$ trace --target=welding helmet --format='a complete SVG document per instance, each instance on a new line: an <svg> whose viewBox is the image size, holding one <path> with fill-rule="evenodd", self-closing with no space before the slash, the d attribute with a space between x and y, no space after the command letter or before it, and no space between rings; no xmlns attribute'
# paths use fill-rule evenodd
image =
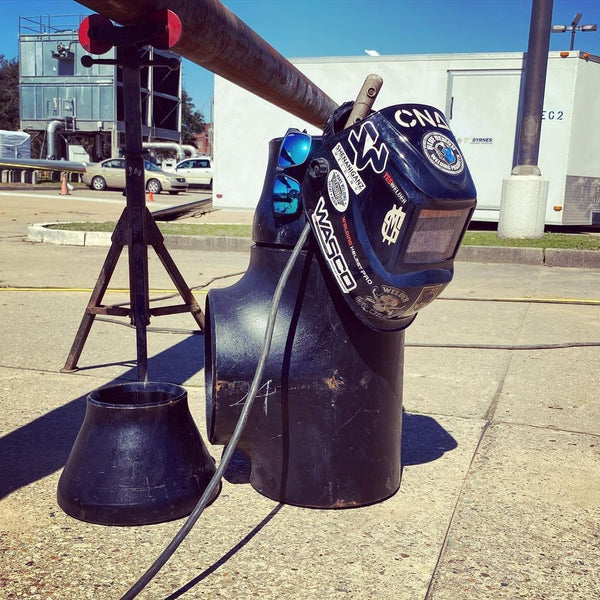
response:
<svg viewBox="0 0 600 600"><path fill-rule="evenodd" d="M325 262L346 302L361 321L377 331L392 331L402 329L412 322L417 312L437 297L452 278L454 258L476 203L476 191L464 158L443 114L433 107L419 104L401 104L371 113L367 118L345 129L340 129L349 107L344 105L331 117L324 129L322 145L311 158L302 186L302 203Z"/></svg>

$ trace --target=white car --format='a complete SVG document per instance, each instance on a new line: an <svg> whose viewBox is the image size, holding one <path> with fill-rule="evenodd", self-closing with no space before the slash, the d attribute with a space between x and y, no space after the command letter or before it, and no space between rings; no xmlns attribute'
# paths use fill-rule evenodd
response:
<svg viewBox="0 0 600 600"><path fill-rule="evenodd" d="M175 168L176 173L185 178L189 186L207 187L212 190L213 173L211 159L208 157L196 157L184 160L177 164Z"/></svg>

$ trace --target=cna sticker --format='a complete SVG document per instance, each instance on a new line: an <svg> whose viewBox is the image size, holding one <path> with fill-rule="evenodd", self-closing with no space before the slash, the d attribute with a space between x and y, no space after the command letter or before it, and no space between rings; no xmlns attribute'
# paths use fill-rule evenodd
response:
<svg viewBox="0 0 600 600"><path fill-rule="evenodd" d="M340 171L333 169L328 173L327 186L329 198L335 209L339 212L345 212L349 203L349 194L346 182Z"/></svg>
<svg viewBox="0 0 600 600"><path fill-rule="evenodd" d="M424 153L429 160L435 167L444 172L451 174L460 174L464 169L464 160L458 148L450 138L441 133L430 131L422 138L422 148Z"/></svg>

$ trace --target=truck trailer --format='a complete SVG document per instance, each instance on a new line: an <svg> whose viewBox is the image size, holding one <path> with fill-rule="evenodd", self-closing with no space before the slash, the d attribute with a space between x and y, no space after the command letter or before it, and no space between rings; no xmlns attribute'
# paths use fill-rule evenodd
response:
<svg viewBox="0 0 600 600"><path fill-rule="evenodd" d="M433 105L442 110L463 151L477 187L478 203L473 219L477 221L498 221L503 180L509 177L515 164L520 126L526 53L472 53L458 54L300 58L290 61L338 103L352 99L369 73L379 74L384 82L375 109L411 102ZM545 221L547 225L600 225L600 57L576 50L549 53L539 157L539 166L543 178L549 181ZM291 126L318 136L321 130L216 75L214 98L214 161L213 206L254 209L259 198L267 162L268 140L283 136Z"/></svg>

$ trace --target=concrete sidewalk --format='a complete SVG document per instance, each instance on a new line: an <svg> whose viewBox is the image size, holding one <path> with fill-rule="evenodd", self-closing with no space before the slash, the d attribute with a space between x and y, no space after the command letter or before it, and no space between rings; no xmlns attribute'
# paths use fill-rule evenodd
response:
<svg viewBox="0 0 600 600"><path fill-rule="evenodd" d="M233 467L218 499L211 505L182 546L139 598L390 599L478 599L483 598L588 599L600 597L600 410L598 401L600 348L587 342L600 343L600 270L458 262L455 279L441 298L425 309L407 331L404 390L403 481L399 492L383 503L356 509L325 511L281 505L258 494ZM0 598L118 599L150 565L180 527L183 521L133 528L106 527L79 522L63 513L56 503L56 484L83 418L86 394L103 385L135 378L135 332L121 325L97 321L93 326L75 374L60 373L106 253L106 248L59 246L26 242L26 222L0 220L0 330L0 409L2 415L0 529L2 540ZM202 336L189 333L196 326L190 314L154 318L149 336L150 379L183 384L188 392L192 413L205 439ZM248 253L172 250L173 258L190 287L217 276L232 275L211 285L229 286L247 267ZM157 291L173 287L158 259L150 253L150 286ZM127 264L123 257L110 288L127 288ZM109 292L106 302L127 301L124 292ZM210 453L218 460L223 448L209 446Z"/></svg>

